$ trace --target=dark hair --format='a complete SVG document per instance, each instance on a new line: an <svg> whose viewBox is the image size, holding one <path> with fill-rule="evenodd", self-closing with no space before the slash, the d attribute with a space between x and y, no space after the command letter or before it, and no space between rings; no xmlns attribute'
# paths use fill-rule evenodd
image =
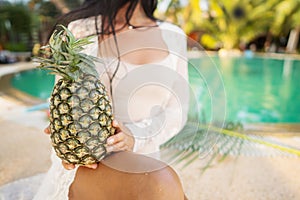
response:
<svg viewBox="0 0 300 200"><path fill-rule="evenodd" d="M114 26L115 18L119 10L128 3L128 7L127 9L125 19L126 17L126 24L123 26L130 25L130 20L135 9L139 1L147 17L153 21L157 20L153 14L157 6L157 0L85 0L81 7L66 14L58 19L58 23L66 25L73 21L78 19L91 17L95 16L96 21L99 14L102 18L101 29L97 34L115 34L115 30ZM96 27L96 30L99 30L99 27ZM97 23L94 24L97 26Z"/></svg>

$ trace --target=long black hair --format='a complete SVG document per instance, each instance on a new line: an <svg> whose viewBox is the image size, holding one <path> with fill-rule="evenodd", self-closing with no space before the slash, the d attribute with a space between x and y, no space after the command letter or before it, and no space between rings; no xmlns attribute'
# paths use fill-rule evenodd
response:
<svg viewBox="0 0 300 200"><path fill-rule="evenodd" d="M125 16L126 22L123 27L131 25L130 20L135 9L138 3L141 5L147 17L154 21L158 20L154 17L154 12L157 6L157 0L85 0L81 7L66 14L58 19L58 23L66 25L72 21L83 18L86 18L94 16L97 21L97 15L101 15L101 19L102 21L101 26L101 30L97 27L97 23L95 23L97 32L98 35L105 34L115 34L115 18L119 10L127 4L128 4L127 10Z"/></svg>

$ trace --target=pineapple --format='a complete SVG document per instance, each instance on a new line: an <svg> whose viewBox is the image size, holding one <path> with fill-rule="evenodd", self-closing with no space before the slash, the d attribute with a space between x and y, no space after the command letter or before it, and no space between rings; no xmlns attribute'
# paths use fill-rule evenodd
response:
<svg viewBox="0 0 300 200"><path fill-rule="evenodd" d="M65 27L60 25L61 31L56 30L50 38L48 46L41 47L44 57L37 58L40 64L39 68L49 69L53 73L61 77L55 85L50 98L50 125L52 145L58 157L70 164L86 165L95 163L103 159L107 153L106 148L106 141L109 136L113 135L115 130L112 126L112 106L104 86L100 81L96 70L94 62L99 61L97 58L81 53L83 46L91 43L90 37L80 39L76 39L72 33Z"/></svg>

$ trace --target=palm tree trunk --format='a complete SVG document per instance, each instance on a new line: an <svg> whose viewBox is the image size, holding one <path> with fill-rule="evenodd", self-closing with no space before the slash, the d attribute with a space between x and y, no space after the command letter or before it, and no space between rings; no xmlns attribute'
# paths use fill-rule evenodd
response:
<svg viewBox="0 0 300 200"><path fill-rule="evenodd" d="M299 35L300 27L299 27L292 29L289 36L288 43L286 47L286 52L289 53L296 53L296 49L299 41Z"/></svg>

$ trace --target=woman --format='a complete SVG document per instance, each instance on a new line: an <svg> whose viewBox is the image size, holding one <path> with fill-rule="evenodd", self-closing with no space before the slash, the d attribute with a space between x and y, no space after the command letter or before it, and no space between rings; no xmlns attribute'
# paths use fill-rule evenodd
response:
<svg viewBox="0 0 300 200"><path fill-rule="evenodd" d="M181 29L169 23L159 21L153 15L157 5L157 0L87 0L81 8L68 14L64 19L65 23L72 22L67 26L77 38L92 35L96 35L94 42L85 48L85 53L100 57L105 64L97 64L97 70L101 75L100 79L109 91L113 102L115 120L114 125L117 129L117 134L108 138L107 143L109 152L130 151L159 158L159 146L179 132L186 122L188 102L188 86L186 52L186 37ZM41 188L35 199L67 199L69 188L75 177L77 170L64 171L77 167L63 163L63 168L57 157L53 154L52 159L53 163ZM126 172L122 165L108 162L107 166ZM94 164L86 167L95 169L98 165ZM49 129L44 132L49 133ZM154 167L153 171L158 170Z"/></svg>

